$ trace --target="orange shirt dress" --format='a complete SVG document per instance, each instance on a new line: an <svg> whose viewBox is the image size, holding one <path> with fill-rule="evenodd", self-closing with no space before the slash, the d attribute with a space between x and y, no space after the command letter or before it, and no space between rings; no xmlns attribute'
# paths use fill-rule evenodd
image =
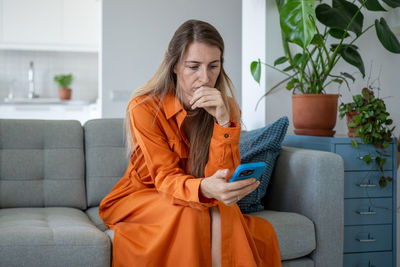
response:
<svg viewBox="0 0 400 267"><path fill-rule="evenodd" d="M134 146L128 167L124 175L111 191L100 203L99 213L105 224L114 231L113 252L113 266L142 267L211 267L211 229L209 207L218 205L221 219L221 267L270 267L281 266L280 253L277 239L274 229L268 221L262 218L242 214L237 204L228 206L216 200L202 197L199 191L200 181L207 178L196 178L185 172L190 145L181 126L187 113L174 95L167 95L161 103L157 98L143 96L132 99L128 106L134 142ZM205 177L212 176L218 169L230 169L231 175L240 162L239 140L241 128L238 119L231 116L232 127L222 127L215 123L209 149L209 159L205 169ZM238 106L231 98L230 100L231 109Z"/></svg>

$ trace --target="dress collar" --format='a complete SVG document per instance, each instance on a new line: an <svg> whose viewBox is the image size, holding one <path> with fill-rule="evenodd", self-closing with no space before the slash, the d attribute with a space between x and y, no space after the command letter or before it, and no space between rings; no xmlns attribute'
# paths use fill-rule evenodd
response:
<svg viewBox="0 0 400 267"><path fill-rule="evenodd" d="M167 119L169 119L184 109L178 98L173 94L167 94L162 101L163 108Z"/></svg>
<svg viewBox="0 0 400 267"><path fill-rule="evenodd" d="M162 102L163 108L167 119L169 119L176 115L176 120L178 124L179 128L180 128L187 114L186 110L183 107L180 101L176 96L177 95L169 93L165 96Z"/></svg>

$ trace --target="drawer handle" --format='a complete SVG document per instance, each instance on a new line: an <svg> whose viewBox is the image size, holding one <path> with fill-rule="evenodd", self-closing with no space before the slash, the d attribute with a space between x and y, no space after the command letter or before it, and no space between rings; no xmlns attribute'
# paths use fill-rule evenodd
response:
<svg viewBox="0 0 400 267"><path fill-rule="evenodd" d="M375 160L376 158L376 156L371 156L371 160ZM359 157L360 160L363 160L364 158L364 156Z"/></svg>
<svg viewBox="0 0 400 267"><path fill-rule="evenodd" d="M374 184L358 184L359 187L375 187L378 185Z"/></svg>
<svg viewBox="0 0 400 267"><path fill-rule="evenodd" d="M361 211L357 211L358 214L363 215L374 215L377 213L374 211L363 212Z"/></svg>
<svg viewBox="0 0 400 267"><path fill-rule="evenodd" d="M363 243L370 242L376 242L376 239L372 238L373 239L370 238L368 239L358 239L356 240Z"/></svg>

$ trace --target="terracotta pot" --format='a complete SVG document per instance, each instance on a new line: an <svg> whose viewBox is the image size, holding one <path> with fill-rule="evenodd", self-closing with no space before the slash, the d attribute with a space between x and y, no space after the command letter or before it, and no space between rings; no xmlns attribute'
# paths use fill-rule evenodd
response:
<svg viewBox="0 0 400 267"><path fill-rule="evenodd" d="M336 124L338 100L338 94L300 94L296 95L292 95L292 115L293 123L295 128L294 133L298 135L327 136L332 136L336 133L333 129Z"/></svg>
<svg viewBox="0 0 400 267"><path fill-rule="evenodd" d="M348 136L351 137L359 137L359 135L355 135L354 133L355 131L358 127L353 128L348 126L350 122L351 123L353 123L354 122L353 117L359 114L359 113L355 111L351 111L351 112L346 113L347 124L348 130Z"/></svg>
<svg viewBox="0 0 400 267"><path fill-rule="evenodd" d="M60 87L59 90L59 98L62 100L70 100L71 98L72 90L69 88Z"/></svg>

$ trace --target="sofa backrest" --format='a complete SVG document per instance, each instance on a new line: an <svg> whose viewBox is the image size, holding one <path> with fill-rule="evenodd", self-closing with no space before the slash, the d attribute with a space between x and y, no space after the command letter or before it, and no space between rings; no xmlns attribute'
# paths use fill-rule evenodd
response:
<svg viewBox="0 0 400 267"><path fill-rule="evenodd" d="M22 120L0 119L0 208L64 206L86 209L84 174L84 162L83 131L82 127L78 121L60 120Z"/></svg>
<svg viewBox="0 0 400 267"><path fill-rule="evenodd" d="M110 191L121 178L126 170L129 162L129 157L125 157L124 128L122 117L121 119L96 119L88 121L84 124L85 142L86 172L87 202L89 207L99 206L100 202Z"/></svg>

